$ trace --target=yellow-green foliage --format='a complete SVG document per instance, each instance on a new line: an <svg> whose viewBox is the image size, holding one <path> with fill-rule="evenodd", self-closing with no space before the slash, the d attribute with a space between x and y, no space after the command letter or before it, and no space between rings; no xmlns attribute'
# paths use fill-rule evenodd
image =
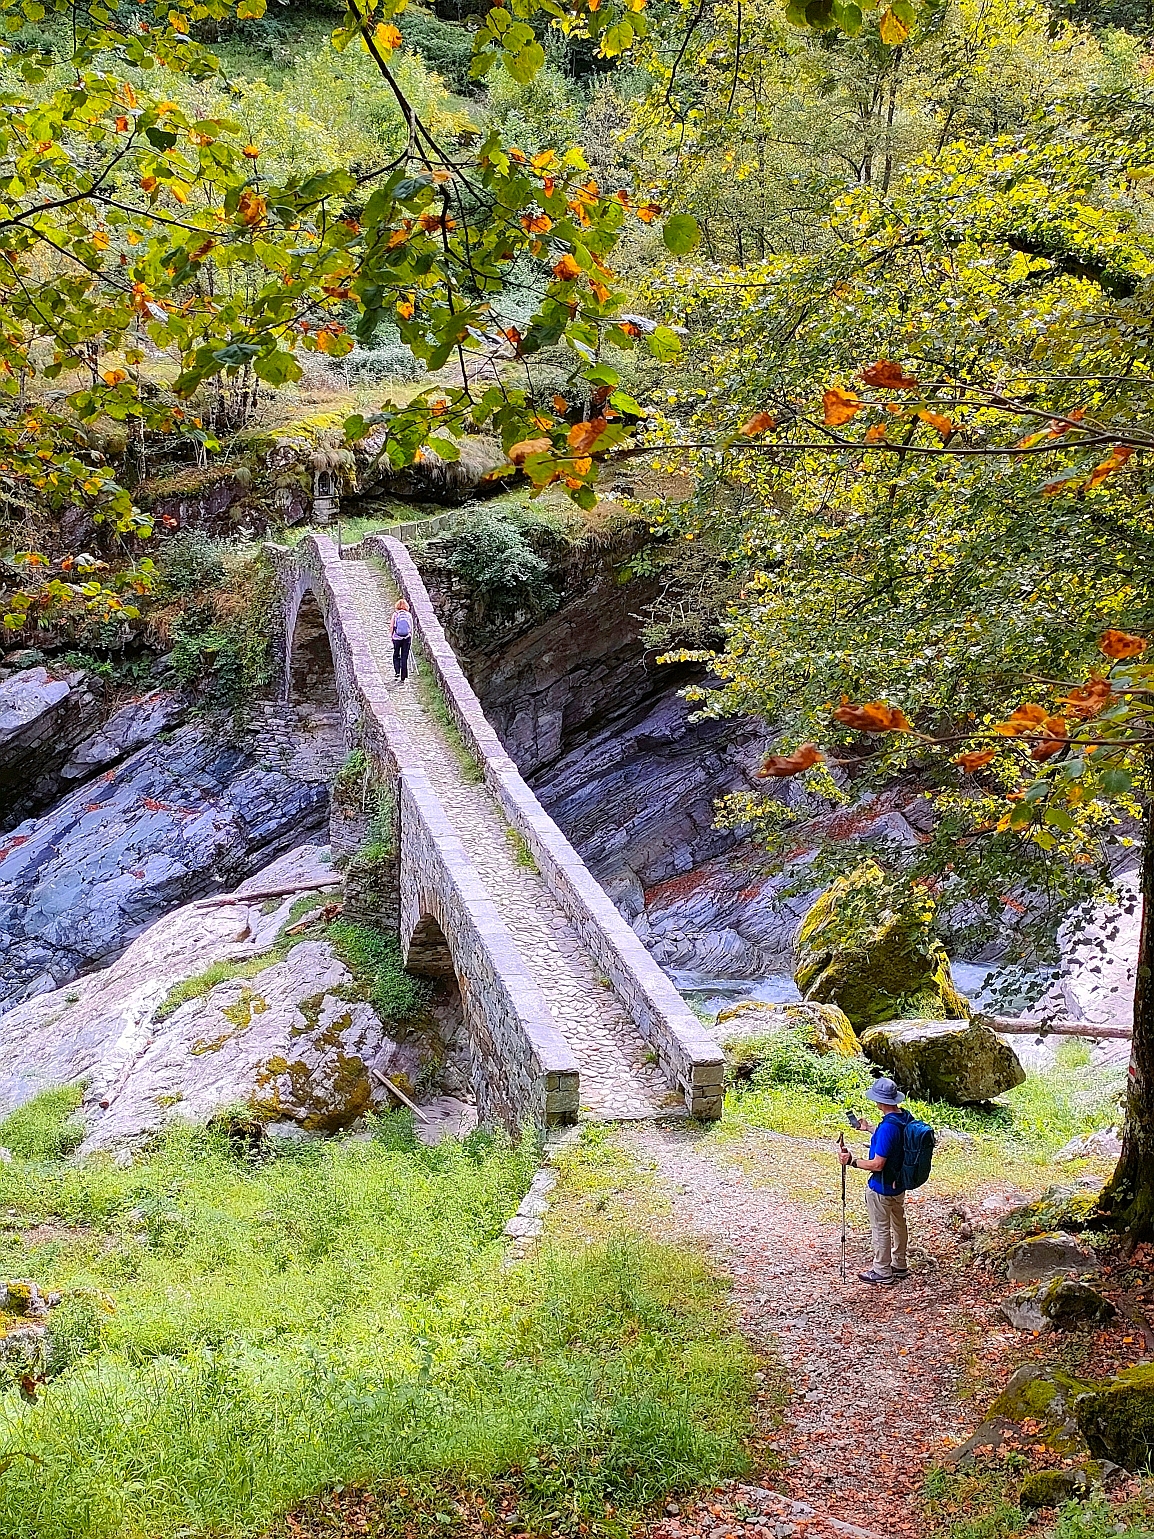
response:
<svg viewBox="0 0 1154 1539"><path fill-rule="evenodd" d="M416 1490L433 1479L474 1480L532 1468L524 1506L526 1524L575 1534L579 1523L605 1529L607 1501L627 1516L667 1489L740 1469L752 1363L721 1305L719 1287L697 1255L624 1235L579 1247L545 1244L533 1259L508 1267L501 1232L536 1164L536 1150L479 1135L430 1150L414 1144L407 1116L377 1121L372 1141L312 1141L256 1163L232 1155L225 1135L179 1130L127 1171L105 1158L48 1166L18 1160L0 1169L0 1204L27 1225L51 1223L53 1238L0 1236L0 1271L115 1302L34 1406L13 1394L0 1398L0 1461L21 1450L0 1481L0 1533L7 1539L163 1539L260 1533L284 1508L333 1483L402 1477Z"/></svg>

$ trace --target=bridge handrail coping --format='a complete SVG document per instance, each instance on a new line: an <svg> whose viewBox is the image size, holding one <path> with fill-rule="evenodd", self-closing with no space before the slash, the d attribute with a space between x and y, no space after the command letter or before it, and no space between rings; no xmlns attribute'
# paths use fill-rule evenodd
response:
<svg viewBox="0 0 1154 1539"><path fill-rule="evenodd" d="M482 766L484 777L511 826L524 837L545 881L570 918L619 999L657 1053L664 1072L683 1089L688 1109L696 1116L715 1117L721 1114L724 1055L630 928L554 820L545 812L489 723L440 624L419 571L405 546L392 536L371 534L342 553L353 560L376 555L385 561L415 615L418 636L461 735Z"/></svg>
<svg viewBox="0 0 1154 1539"><path fill-rule="evenodd" d="M403 723L393 708L353 598L350 575L334 542L328 536L310 535L293 547L265 546L283 581L305 572L322 600L330 646L340 660L360 706L361 729L367 751L387 768L400 785L399 809L410 801L448 877L452 879L470 923L497 965L497 981L546 1082L553 1076L577 1076L579 1067L573 1050L555 1026L543 995L528 970L441 802Z"/></svg>

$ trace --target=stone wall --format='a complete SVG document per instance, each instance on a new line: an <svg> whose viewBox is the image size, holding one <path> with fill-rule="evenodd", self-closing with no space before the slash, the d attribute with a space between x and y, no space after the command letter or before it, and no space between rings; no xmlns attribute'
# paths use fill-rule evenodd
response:
<svg viewBox="0 0 1154 1539"><path fill-rule="evenodd" d="M682 1091L689 1111L696 1117L720 1117L723 1097L723 1059L719 1049L634 934L553 820L545 813L489 723L443 631L419 573L406 548L393 537L372 535L348 555L384 558L413 612L421 644L465 741L483 767L485 779L511 826L525 838L547 885L566 912L588 950L612 984L614 991L657 1054L667 1078Z"/></svg>
<svg viewBox="0 0 1154 1539"><path fill-rule="evenodd" d="M399 853L400 935L406 962L428 963L430 923L443 935L455 965L469 1037L471 1078L481 1117L516 1131L527 1120L541 1125L575 1120L578 1108L578 1068L574 1054L555 1029L546 1006L446 814L400 720L393 710L354 603L349 573L331 539L311 535L292 550L273 547L269 550L283 593L287 622L283 670L286 696L290 689L292 640L302 603L311 594L324 617L349 745L363 748L392 794L394 847Z"/></svg>

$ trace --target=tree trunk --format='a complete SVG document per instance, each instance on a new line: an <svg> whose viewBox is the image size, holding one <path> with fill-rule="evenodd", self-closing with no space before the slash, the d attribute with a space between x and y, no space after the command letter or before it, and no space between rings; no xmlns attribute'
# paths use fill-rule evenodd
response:
<svg viewBox="0 0 1154 1539"><path fill-rule="evenodd" d="M1138 1239L1154 1236L1154 977L1154 795L1148 787L1141 874L1142 909L1135 991L1132 1044L1122 1148L1117 1168L1103 1192L1099 1207L1111 1225Z"/></svg>

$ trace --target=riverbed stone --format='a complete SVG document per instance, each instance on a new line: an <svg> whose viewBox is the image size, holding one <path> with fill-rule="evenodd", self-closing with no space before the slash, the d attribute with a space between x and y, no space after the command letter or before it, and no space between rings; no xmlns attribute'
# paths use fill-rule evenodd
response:
<svg viewBox="0 0 1154 1539"><path fill-rule="evenodd" d="M867 1031L862 1038L862 1049L872 1062L887 1072L906 1094L963 1105L986 1102L1025 1081L1025 1072L1010 1045L978 1021L895 1020Z"/></svg>
<svg viewBox="0 0 1154 1539"><path fill-rule="evenodd" d="M953 985L947 953L932 932L932 907L927 903L924 913L896 912L888 902L886 878L875 862L867 862L833 884L810 908L798 931L794 969L795 981L806 999L840 1006L860 1034L883 1021L969 1018L969 1004Z"/></svg>

